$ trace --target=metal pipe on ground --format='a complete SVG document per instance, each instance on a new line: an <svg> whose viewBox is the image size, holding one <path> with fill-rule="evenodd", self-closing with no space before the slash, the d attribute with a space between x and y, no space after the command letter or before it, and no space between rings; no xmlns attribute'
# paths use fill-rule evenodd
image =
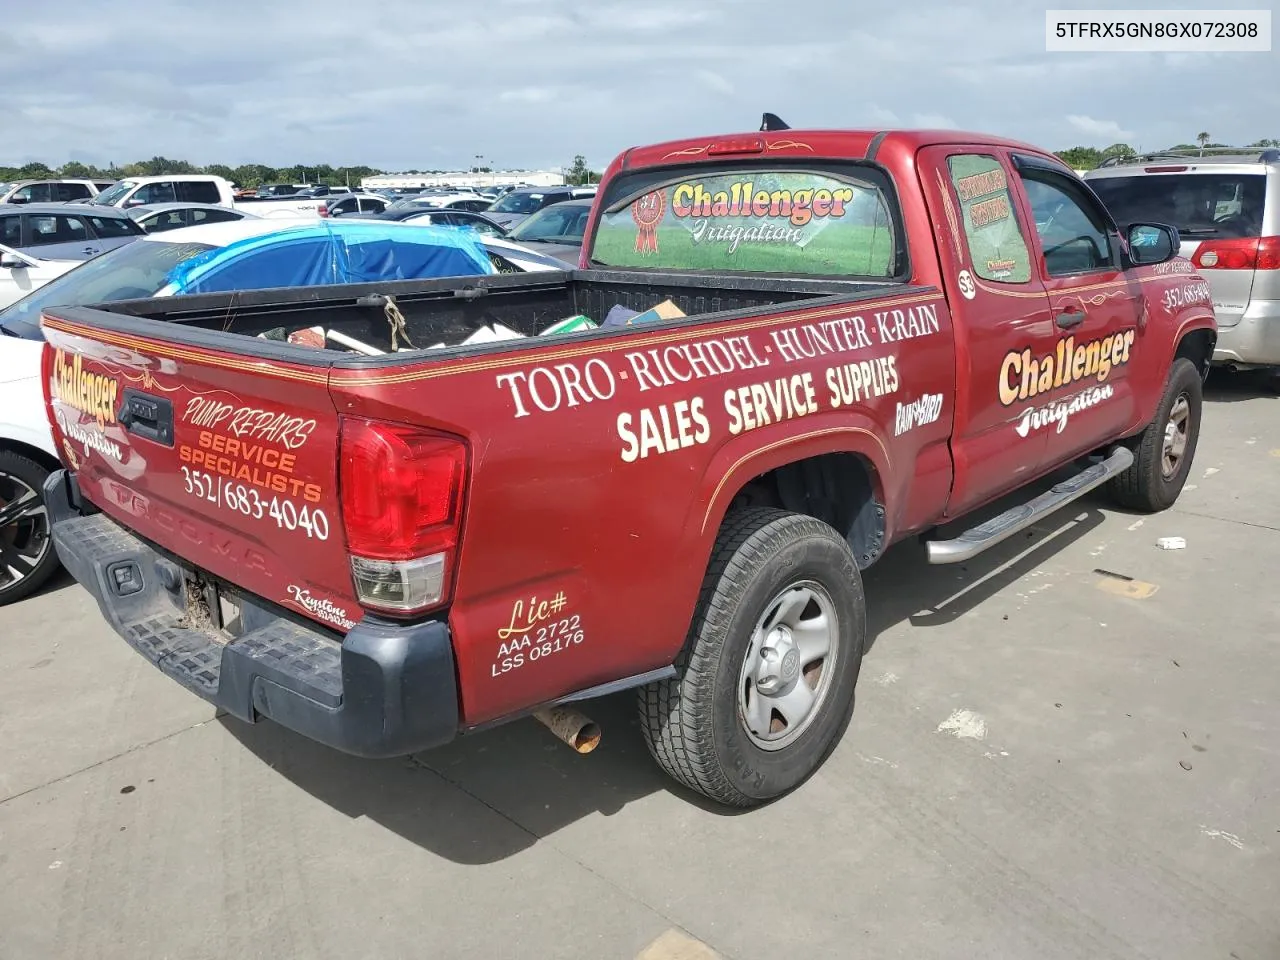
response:
<svg viewBox="0 0 1280 960"><path fill-rule="evenodd" d="M579 754L589 753L597 747L601 738L601 731L597 724L579 712L569 707L557 706L535 710L533 716L546 727L559 739L570 746Z"/></svg>

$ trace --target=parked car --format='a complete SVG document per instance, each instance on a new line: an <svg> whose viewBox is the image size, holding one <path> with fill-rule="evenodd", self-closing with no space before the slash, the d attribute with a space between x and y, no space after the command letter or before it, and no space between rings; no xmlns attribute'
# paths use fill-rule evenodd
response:
<svg viewBox="0 0 1280 960"><path fill-rule="evenodd" d="M169 175L128 178L120 181L91 200L92 204L126 208L176 202L210 204L240 210L265 218L319 217L325 204L324 198L298 197L266 198L238 197L231 183L224 178L210 175L176 175Z"/></svg>
<svg viewBox="0 0 1280 960"><path fill-rule="evenodd" d="M112 185L113 181L99 181L84 179L54 179L52 180L26 180L0 185L0 204L10 203L15 204L35 203L68 202L92 198Z"/></svg>
<svg viewBox="0 0 1280 960"><path fill-rule="evenodd" d="M386 198L374 194L362 193L345 193L328 199L321 217L366 216L383 212L390 205Z"/></svg>
<svg viewBox="0 0 1280 960"><path fill-rule="evenodd" d="M20 300L81 264L82 260L43 258L24 253L0 243L0 310ZM0 416L3 416L3 404L0 404Z"/></svg>
<svg viewBox="0 0 1280 960"><path fill-rule="evenodd" d="M594 201L586 198L564 201L544 208L526 218L509 231L508 236L513 242L524 244L536 244L539 250L576 266L580 258L583 239Z"/></svg>
<svg viewBox="0 0 1280 960"><path fill-rule="evenodd" d="M1084 178L1121 225L1135 221L1167 223L1179 228L1181 254L1209 283L1219 328L1214 363L1237 368L1280 365L1280 149L1234 155L1188 156L1152 156L1104 166L1086 173Z"/></svg>
<svg viewBox="0 0 1280 960"><path fill-rule="evenodd" d="M0 243L33 256L56 260L84 260L132 241L146 232L122 211L74 204L32 204L0 205Z"/></svg>
<svg viewBox="0 0 1280 960"><path fill-rule="evenodd" d="M389 208L381 213L372 215L374 219L388 220L421 224L430 224L470 228L484 235L499 237L507 236L506 230L483 214L462 210L409 208L393 209Z"/></svg>
<svg viewBox="0 0 1280 960"><path fill-rule="evenodd" d="M1201 380L1216 334L1207 286L1177 254L1176 232L1165 224L1131 223L1122 235L1102 204L1056 156L1030 145L965 132L786 130L634 147L609 165L577 270L544 276L422 282L406 286L388 326L382 299L320 304L293 290L252 306L228 296L93 309L43 311L49 409L69 463L44 485L58 551L115 631L174 680L244 723L269 719L347 753L396 758L529 713L578 742L574 714L546 709L635 688L639 728L655 761L680 784L730 808L761 804L800 786L824 763L848 727L869 630L862 573L896 543L918 538L932 564L962 564L1103 486L1127 509L1155 513L1175 503L1191 471L1201 422ZM408 352L335 358L257 338L282 320L362 335L387 350L399 329L413 338ZM965 516L1008 495L1018 502L982 522ZM144 374L136 401L100 402ZM290 469L265 468L264 450Z"/></svg>
<svg viewBox="0 0 1280 960"><path fill-rule="evenodd" d="M261 219L242 210L207 204L177 203L163 203L154 205L131 207L127 210L127 215L148 233L153 233L193 226L244 219Z"/></svg>
<svg viewBox="0 0 1280 960"><path fill-rule="evenodd" d="M526 217L550 205L573 199L595 196L594 188L562 186L564 187L541 187L521 188L510 191L487 208L486 212L493 220L510 229Z"/></svg>
<svg viewBox="0 0 1280 960"><path fill-rule="evenodd" d="M365 283L459 274L542 272L564 269L560 261L496 238L459 236L459 231L389 222L315 221L282 225L279 220L245 219L144 235L133 245L84 263L40 261L0 248L0 303L9 307L0 311L0 561L0 606L36 591L58 566L48 539L48 523L38 500L29 500L58 461L43 409L39 371L42 336L38 324L41 311L53 305L93 303L200 292ZM14 276L42 289L9 306L5 299L7 279ZM331 255L338 245L346 251L342 258Z"/></svg>

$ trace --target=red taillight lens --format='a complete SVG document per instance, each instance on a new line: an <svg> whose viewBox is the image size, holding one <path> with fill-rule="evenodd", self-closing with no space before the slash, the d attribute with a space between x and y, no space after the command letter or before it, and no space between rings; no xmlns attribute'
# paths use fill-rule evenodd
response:
<svg viewBox="0 0 1280 960"><path fill-rule="evenodd" d="M340 441L340 485L343 520L356 588L362 604L390 612L410 614L436 605L448 595L458 538L467 466L467 448L463 440L402 424L343 418Z"/></svg>
<svg viewBox="0 0 1280 960"><path fill-rule="evenodd" d="M1193 265L1199 269L1256 269L1269 270L1280 269L1280 237L1270 236L1259 238L1237 238L1205 241L1200 244L1192 258Z"/></svg>
<svg viewBox="0 0 1280 960"><path fill-rule="evenodd" d="M1256 270L1280 270L1280 236L1261 237L1258 244Z"/></svg>

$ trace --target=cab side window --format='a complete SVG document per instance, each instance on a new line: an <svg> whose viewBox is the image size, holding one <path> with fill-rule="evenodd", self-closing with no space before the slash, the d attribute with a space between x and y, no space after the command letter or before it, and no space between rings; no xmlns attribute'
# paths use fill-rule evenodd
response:
<svg viewBox="0 0 1280 960"><path fill-rule="evenodd" d="M1112 250L1105 221L1092 206L1078 197L1067 180L1046 172L1030 170L1022 172L1022 182L1032 210L1048 276L1057 277L1113 268Z"/></svg>
<svg viewBox="0 0 1280 960"><path fill-rule="evenodd" d="M0 216L0 244L15 248L22 247L21 217L18 215Z"/></svg>
<svg viewBox="0 0 1280 960"><path fill-rule="evenodd" d="M948 168L960 209L960 217L975 275L985 280L1009 284L1028 283L1031 277L1031 259L1029 249L1018 220L1005 169L995 157L987 155L961 155L948 156Z"/></svg>
<svg viewBox="0 0 1280 960"><path fill-rule="evenodd" d="M131 199L139 205L144 205L168 202L177 202L173 182L165 181L159 181L141 186Z"/></svg>

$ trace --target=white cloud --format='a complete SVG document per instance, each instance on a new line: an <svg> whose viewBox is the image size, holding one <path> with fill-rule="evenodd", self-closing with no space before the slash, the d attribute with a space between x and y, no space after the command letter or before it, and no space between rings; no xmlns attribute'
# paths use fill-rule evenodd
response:
<svg viewBox="0 0 1280 960"><path fill-rule="evenodd" d="M551 100L554 95L552 90L544 87L522 87L517 89L505 90L499 95L499 99L505 102L511 102L531 104L545 103Z"/></svg>
<svg viewBox="0 0 1280 960"><path fill-rule="evenodd" d="M1117 122L1110 120L1099 120L1086 115L1069 114L1066 119L1072 128L1100 142L1104 140L1108 141L1106 145L1131 139L1136 135L1134 131L1123 129Z"/></svg>
<svg viewBox="0 0 1280 960"><path fill-rule="evenodd" d="M948 116L935 113L914 113L912 117L912 124L917 127L927 129L956 129L959 125Z"/></svg>
<svg viewBox="0 0 1280 960"><path fill-rule="evenodd" d="M1186 141L1208 128L1216 141L1243 143L1278 135L1268 124L1280 106L1269 57L1063 54L1044 53L1043 10L1007 3L995 20L974 7L932 0L882 6L871 20L861 5L825 0L789 0L782 23L775 0L648 0L432 0L424 18L422 0L383 0L360 10L359 32L352 34L351 5L334 0L308 0L305 18L286 5L220 0L216 16L191 16L189 0L114 0L104 19L100 0L64 0L39 16L7 17L0 35L0 87L11 105L0 142L0 166L37 160L60 165L74 153L92 163L127 162L159 155L201 163L364 163L392 170L468 163L477 152L512 166L558 166L580 152L600 165L631 144L757 128L761 111L769 109L796 127L955 127L996 133L1054 149L1125 141L1152 150ZM787 26L820 24L796 43ZM1115 96L1116 70L1124 70L1124 97ZM146 23L145 52L138 47L137 24ZM50 64L75 63L75 69L50 70Z"/></svg>
<svg viewBox="0 0 1280 960"><path fill-rule="evenodd" d="M700 69L695 71L694 76L709 89L716 92L726 94L733 94L735 89L732 83L720 74L710 70Z"/></svg>

